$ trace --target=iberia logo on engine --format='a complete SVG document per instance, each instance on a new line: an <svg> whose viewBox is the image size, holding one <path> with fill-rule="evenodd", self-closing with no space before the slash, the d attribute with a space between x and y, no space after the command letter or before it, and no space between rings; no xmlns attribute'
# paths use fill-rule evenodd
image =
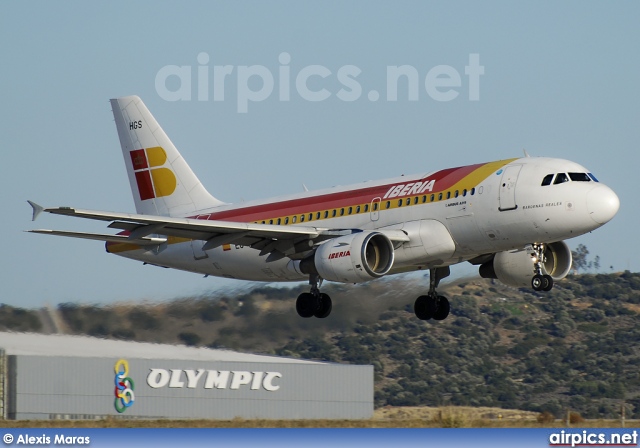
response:
<svg viewBox="0 0 640 448"><path fill-rule="evenodd" d="M345 251L344 251L332 253L329 255L328 259L332 259L344 257L349 256L351 255L349 250Z"/></svg>
<svg viewBox="0 0 640 448"><path fill-rule="evenodd" d="M130 155L141 201L158 197L169 196L175 191L177 184L177 180L173 172L168 168L159 168L167 162L167 156L165 150L161 147L151 147L151 148L132 150Z"/></svg>

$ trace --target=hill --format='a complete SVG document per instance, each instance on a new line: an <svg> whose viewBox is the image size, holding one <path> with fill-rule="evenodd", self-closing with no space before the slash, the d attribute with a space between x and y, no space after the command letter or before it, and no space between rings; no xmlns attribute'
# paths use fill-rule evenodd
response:
<svg viewBox="0 0 640 448"><path fill-rule="evenodd" d="M489 280L475 279L445 285L440 289L452 302L452 314L445 322L419 321L412 313L413 300L428 287L427 279L395 278L358 285L328 284L322 289L334 298L334 310L327 319L301 319L295 312L295 297L308 287L284 288L259 287L251 290L180 299L168 302L101 306L85 306L69 303L60 304L57 309L58 324L65 332L110 338L203 346L328 361L374 365L376 386L375 401L377 408L388 406L483 406L539 412L548 411L560 418L569 408L587 418L617 418L624 399L627 418L640 418L640 329L636 324L640 310L640 274L626 272L617 274L573 275L559 283L549 294L510 288ZM45 317L50 314L39 310L27 310L0 305L0 329L19 331L44 331L51 326Z"/></svg>

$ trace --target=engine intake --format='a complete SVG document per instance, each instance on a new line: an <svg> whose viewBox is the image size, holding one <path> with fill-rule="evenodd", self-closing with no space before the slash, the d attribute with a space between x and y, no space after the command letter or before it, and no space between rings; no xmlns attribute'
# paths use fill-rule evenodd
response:
<svg viewBox="0 0 640 448"><path fill-rule="evenodd" d="M394 262L394 248L392 242L384 234L377 232L360 232L351 235L347 235L332 239L320 245L313 255L301 261L299 267L300 271L305 274L317 274L324 279L332 281L348 283L358 283L381 277L389 272Z"/></svg>
<svg viewBox="0 0 640 448"><path fill-rule="evenodd" d="M503 283L508 285L517 287L530 286L532 278L534 274L534 262L532 256L526 251L520 251L516 252L497 252L492 260L481 265L479 271L481 277L497 279ZM561 241L560 242L550 243L545 245L545 256L546 260L542 266L543 274L549 274L555 280L560 280L565 277L569 273L572 262L571 251L565 242Z"/></svg>

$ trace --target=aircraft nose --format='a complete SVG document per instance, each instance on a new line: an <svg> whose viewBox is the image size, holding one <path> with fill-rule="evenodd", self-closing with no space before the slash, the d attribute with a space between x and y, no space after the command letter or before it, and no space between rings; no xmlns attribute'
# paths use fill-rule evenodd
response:
<svg viewBox="0 0 640 448"><path fill-rule="evenodd" d="M611 220L617 213L620 206L620 202L618 197L613 190L605 185L601 184L595 187L587 193L587 209L592 219L599 224L604 224Z"/></svg>

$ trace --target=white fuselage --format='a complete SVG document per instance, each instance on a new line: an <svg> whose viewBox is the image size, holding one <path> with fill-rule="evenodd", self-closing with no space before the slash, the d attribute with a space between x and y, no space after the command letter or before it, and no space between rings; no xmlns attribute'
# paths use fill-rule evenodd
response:
<svg viewBox="0 0 640 448"><path fill-rule="evenodd" d="M184 216L190 218L311 226L333 229L400 230L407 234L409 241L396 244L392 273L446 266L487 254L522 248L531 243L548 243L572 238L594 230L608 221L616 214L620 202L612 190L588 175L584 167L566 160L547 158L520 158L372 182L235 205L224 205ZM256 249L233 244L202 251L204 241L171 239L161 250L148 250L108 244L107 250L122 256L151 264L209 275L257 281L298 281L309 278L294 268L295 261L288 258L270 261ZM579 179L542 186L545 176L560 173L580 173Z"/></svg>

